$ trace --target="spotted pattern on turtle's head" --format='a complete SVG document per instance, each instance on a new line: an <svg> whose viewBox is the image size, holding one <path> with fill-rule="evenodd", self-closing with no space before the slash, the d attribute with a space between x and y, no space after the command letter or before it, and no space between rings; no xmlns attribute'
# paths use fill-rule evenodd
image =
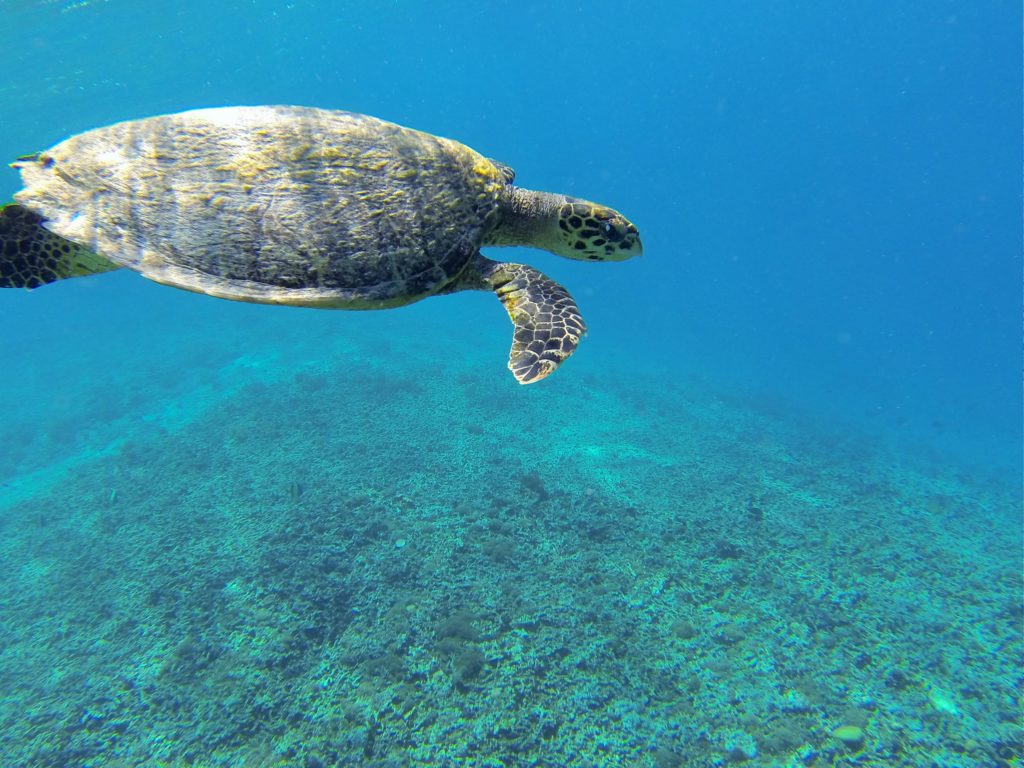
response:
<svg viewBox="0 0 1024 768"><path fill-rule="evenodd" d="M563 246L559 251L561 255L580 260L597 261L618 261L642 255L642 247L637 228L619 213L609 208L585 201L569 198L560 208L558 225Z"/></svg>

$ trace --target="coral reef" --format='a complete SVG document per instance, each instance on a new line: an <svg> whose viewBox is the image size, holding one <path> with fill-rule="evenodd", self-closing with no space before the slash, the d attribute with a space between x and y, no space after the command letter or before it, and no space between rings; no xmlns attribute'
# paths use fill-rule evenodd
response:
<svg viewBox="0 0 1024 768"><path fill-rule="evenodd" d="M618 378L588 369L585 356L543 386L519 390L486 354L439 365L409 335L341 341L325 319L266 343L259 354L246 348L241 327L156 354L129 373L85 376L64 393L75 404L2 424L3 459L0 620L0 749L8 765L61 766L203 765L208 766L698 766L1011 765L1020 759L1021 580L1020 497L1014 481L892 449L804 417L651 371ZM103 400L112 376L122 398L117 408Z"/></svg>

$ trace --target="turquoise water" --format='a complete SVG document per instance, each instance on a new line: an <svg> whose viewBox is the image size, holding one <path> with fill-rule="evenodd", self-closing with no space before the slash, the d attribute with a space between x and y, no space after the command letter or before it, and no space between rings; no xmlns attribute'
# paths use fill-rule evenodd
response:
<svg viewBox="0 0 1024 768"><path fill-rule="evenodd" d="M0 38L8 63L0 80L0 156L13 159L95 126L183 109L230 104L299 104L363 112L459 140L516 168L520 185L594 199L623 211L642 231L644 258L589 265L530 249L485 251L538 266L574 293L590 329L575 356L544 382L521 388L505 369L511 327L498 301L483 293L461 293L386 312L330 312L232 303L159 286L125 271L0 293L0 691L0 766L1014 766L1023 760L1020 326L1021 8L1009 2L781 3L47 2L0 1ZM3 200L19 189L14 170L0 174Z"/></svg>

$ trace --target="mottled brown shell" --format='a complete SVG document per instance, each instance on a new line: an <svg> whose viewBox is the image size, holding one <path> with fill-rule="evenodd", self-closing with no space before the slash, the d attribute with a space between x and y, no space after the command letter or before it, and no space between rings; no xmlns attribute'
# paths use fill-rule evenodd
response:
<svg viewBox="0 0 1024 768"><path fill-rule="evenodd" d="M439 291L458 275L493 226L506 179L500 167L462 144L354 113L294 107L236 107L200 110L123 123L77 135L19 164L25 186L16 201L44 217L54 232L159 282L226 298L272 303L359 308L402 305Z"/></svg>

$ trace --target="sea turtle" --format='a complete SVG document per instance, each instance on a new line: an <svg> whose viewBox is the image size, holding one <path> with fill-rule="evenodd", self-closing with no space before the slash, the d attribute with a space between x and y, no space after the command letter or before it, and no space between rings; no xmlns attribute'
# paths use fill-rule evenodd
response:
<svg viewBox="0 0 1024 768"><path fill-rule="evenodd" d="M534 246L568 258L597 261L622 260L642 253L637 228L615 210L588 201L515 187L513 170L457 142L351 112L284 106L210 108L125 122L76 135L43 152L19 158L12 166L20 171L24 187L0 212L0 286L30 288L65 278L128 267L157 282L232 300L324 308L365 309L397 307L431 296L473 289L489 289L499 296L516 327L508 366L520 383L532 383L548 375L573 352L586 328L574 300L564 288L530 266L492 261L479 254L480 246Z"/></svg>

